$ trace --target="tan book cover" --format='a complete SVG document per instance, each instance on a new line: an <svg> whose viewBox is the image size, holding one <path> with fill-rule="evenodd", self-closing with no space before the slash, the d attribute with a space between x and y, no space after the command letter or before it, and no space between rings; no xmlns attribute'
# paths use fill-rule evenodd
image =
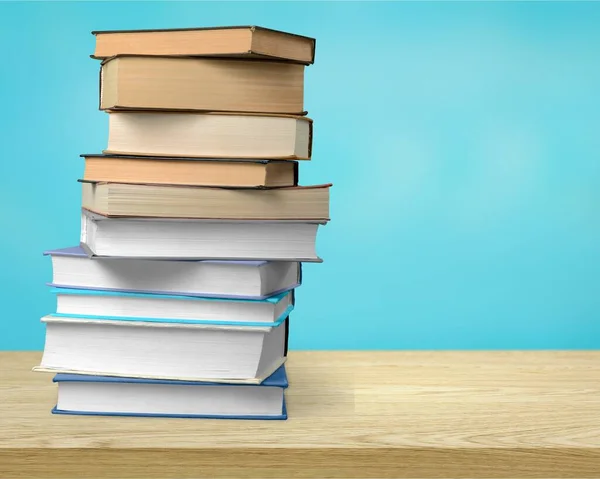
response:
<svg viewBox="0 0 600 479"><path fill-rule="evenodd" d="M329 189L331 185L302 186L268 189L235 189L155 185L144 185L113 183L92 183L83 181L82 186L82 208L107 217L139 217L250 220L286 220L329 221Z"/></svg>
<svg viewBox="0 0 600 479"><path fill-rule="evenodd" d="M102 59L122 54L185 56L206 56L243 58L272 59L308 64L313 64L315 56L315 39L308 37L255 26L232 26L228 27L146 30L92 31L96 38L94 58Z"/></svg>
<svg viewBox="0 0 600 479"><path fill-rule="evenodd" d="M214 111L285 114L300 115L306 114L303 107L304 87L304 65L269 61L212 59L208 58L141 56L114 56L102 62L100 80L100 110L134 109Z"/></svg>
<svg viewBox="0 0 600 479"><path fill-rule="evenodd" d="M102 153L127 155L213 158L285 159L310 160L312 151L312 120L306 117L295 116L219 113L148 112L112 111L109 115L109 131L108 146Z"/></svg>
<svg viewBox="0 0 600 479"><path fill-rule="evenodd" d="M163 157L124 156L114 155L89 155L82 155L85 160L84 180L96 182L105 182L143 184L157 184L191 186L212 186L249 188L293 186L297 184L298 164L293 161L275 161L206 159Z"/></svg>

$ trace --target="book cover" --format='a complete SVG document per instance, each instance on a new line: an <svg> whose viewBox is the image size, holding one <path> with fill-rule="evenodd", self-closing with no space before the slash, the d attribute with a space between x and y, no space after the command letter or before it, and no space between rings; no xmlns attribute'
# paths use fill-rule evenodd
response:
<svg viewBox="0 0 600 479"><path fill-rule="evenodd" d="M286 388L289 386L285 365L282 365L262 382L258 385L245 383L230 383L207 381L183 381L163 379L135 378L108 376L87 375L79 374L59 373L54 376L53 382L93 382L116 383L149 384L175 385L196 386L249 386L260 387L264 386Z"/></svg>
<svg viewBox="0 0 600 479"><path fill-rule="evenodd" d="M264 300L293 290L302 285L302 263L299 263L297 281L288 287L277 290L269 294L256 296L223 294L206 293L200 292L195 293L175 291L168 293L178 296L230 299L251 300ZM124 258L136 261L163 261L218 264L236 264L253 267L259 267L267 263L267 261L216 260L190 259L175 259L133 258ZM66 257L74 257L89 260L112 260L116 258L91 256L80 246L62 248L44 251L43 255L47 256ZM162 294L167 294L163 291L134 289L106 288L68 285L52 282L47 282L46 284L51 287L65 289L76 289L97 291L139 293Z"/></svg>
<svg viewBox="0 0 600 479"><path fill-rule="evenodd" d="M294 309L295 297L291 296L291 302L275 321L242 321L205 319L199 318L191 319L171 318L133 317L104 315L53 313L47 316L55 318L76 318L97 321L121 321L137 323L158 323L187 324L219 326L262 327L279 327ZM51 288L51 294L90 296L132 297L136 298L186 300L214 302L214 301L227 302L264 303L277 304L291 293L287 292L261 300L239 299L228 299L209 297L181 296L169 294L134 293L115 291L103 291L86 289L64 288Z"/></svg>
<svg viewBox="0 0 600 479"><path fill-rule="evenodd" d="M51 411L52 414L63 415L90 416L102 416L125 417L150 417L161 418L184 419L220 419L243 420L286 420L288 419L286 404L284 397L282 407L282 415L266 416L237 416L233 415L229 416L209 415L174 414L129 413L109 413L82 411L74 411L60 410L55 406Z"/></svg>

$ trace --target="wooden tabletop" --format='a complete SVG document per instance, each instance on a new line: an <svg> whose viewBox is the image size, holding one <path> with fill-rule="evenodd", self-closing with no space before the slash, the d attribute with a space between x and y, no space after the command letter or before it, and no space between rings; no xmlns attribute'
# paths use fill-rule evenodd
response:
<svg viewBox="0 0 600 479"><path fill-rule="evenodd" d="M600 352L292 352L289 359L288 421L252 421L82 417L50 415L57 392L50 375L29 372L39 361L40 353L0 353L0 478L176 478L217 477L307 478L312 477L375 478L596 478L600 477Z"/></svg>

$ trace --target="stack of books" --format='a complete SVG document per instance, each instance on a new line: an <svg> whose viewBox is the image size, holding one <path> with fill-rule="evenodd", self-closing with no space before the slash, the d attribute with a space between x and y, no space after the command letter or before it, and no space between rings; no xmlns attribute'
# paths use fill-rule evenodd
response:
<svg viewBox="0 0 600 479"><path fill-rule="evenodd" d="M295 307L294 291L301 283L301 261L320 262L315 246L318 227L329 220L329 185L298 186L298 160L311 160L312 122L304 110L304 69L314 61L315 39L256 27L229 27L206 29L96 32L95 58L102 59L100 75L100 109L109 113L108 147L100 154L84 154L80 246L48 251L53 267L52 291L57 297L57 312L44 317L46 340L42 362L35 370L55 372L59 398L53 412L64 414L287 419L283 390L288 386L285 368L290 313Z"/></svg>

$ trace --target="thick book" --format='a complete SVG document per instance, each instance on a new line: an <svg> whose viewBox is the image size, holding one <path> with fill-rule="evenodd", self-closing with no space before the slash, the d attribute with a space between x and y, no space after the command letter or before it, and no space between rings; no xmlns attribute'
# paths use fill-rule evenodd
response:
<svg viewBox="0 0 600 479"><path fill-rule="evenodd" d="M84 181L141 184L155 184L189 186L212 186L250 188L293 186L297 184L299 163L292 161L242 160L203 159L193 158L129 156L120 155L81 155L85 160Z"/></svg>
<svg viewBox="0 0 600 479"><path fill-rule="evenodd" d="M326 222L284 221L231 221L152 218L109 218L83 209L81 219L80 244L90 256L113 257L179 259L253 260L282 261L321 262L316 252L316 238L318 227Z"/></svg>
<svg viewBox="0 0 600 479"><path fill-rule="evenodd" d="M56 312L53 317L73 317L104 320L109 319L126 321L163 322L169 321L243 326L247 325L258 326L270 326L281 323L294 309L292 292L281 293L275 296L260 300L186 296L149 293L137 293L66 288L52 288L51 292L56 296Z"/></svg>
<svg viewBox="0 0 600 479"><path fill-rule="evenodd" d="M181 110L268 113L304 115L304 65L266 61L144 56L119 56L104 60L101 67L100 82L100 110L136 109Z"/></svg>
<svg viewBox="0 0 600 479"><path fill-rule="evenodd" d="M53 380L58 386L57 403L52 412L56 414L193 418L238 419L287 419L284 396L284 390L289 386L284 364L259 385L149 379L71 374L56 374Z"/></svg>
<svg viewBox="0 0 600 479"><path fill-rule="evenodd" d="M41 319L46 326L46 338L41 364L33 370L110 376L224 382L260 383L285 362L287 318L267 326L212 324L200 321L164 320L120 320L96 317L92 319L74 316L69 317L50 314Z"/></svg>
<svg viewBox="0 0 600 479"><path fill-rule="evenodd" d="M144 292L196 296L229 298L262 299L296 288L301 284L301 263L278 261L224 261L154 260L127 258L92 258L79 246L47 251L43 254L50 256L52 261L52 281L49 286L68 288L134 292Z"/></svg>
<svg viewBox="0 0 600 479"><path fill-rule="evenodd" d="M310 160L312 151L312 120L306 117L288 116L203 113L153 112L110 112L109 117L108 147L102 153L127 155L214 158L279 159Z"/></svg>
<svg viewBox="0 0 600 479"><path fill-rule="evenodd" d="M121 54L161 55L180 56L205 56L283 60L305 64L314 64L315 52L315 39L308 37L265 28L257 26L232 26L226 27L146 30L92 31L96 38L95 51L93 57L101 59Z"/></svg>
<svg viewBox="0 0 600 479"><path fill-rule="evenodd" d="M135 184L82 182L82 207L90 211L109 217L141 217L240 220L296 220L329 221L329 185L284 187L271 189L241 189L177 186L171 185L143 185Z"/></svg>

